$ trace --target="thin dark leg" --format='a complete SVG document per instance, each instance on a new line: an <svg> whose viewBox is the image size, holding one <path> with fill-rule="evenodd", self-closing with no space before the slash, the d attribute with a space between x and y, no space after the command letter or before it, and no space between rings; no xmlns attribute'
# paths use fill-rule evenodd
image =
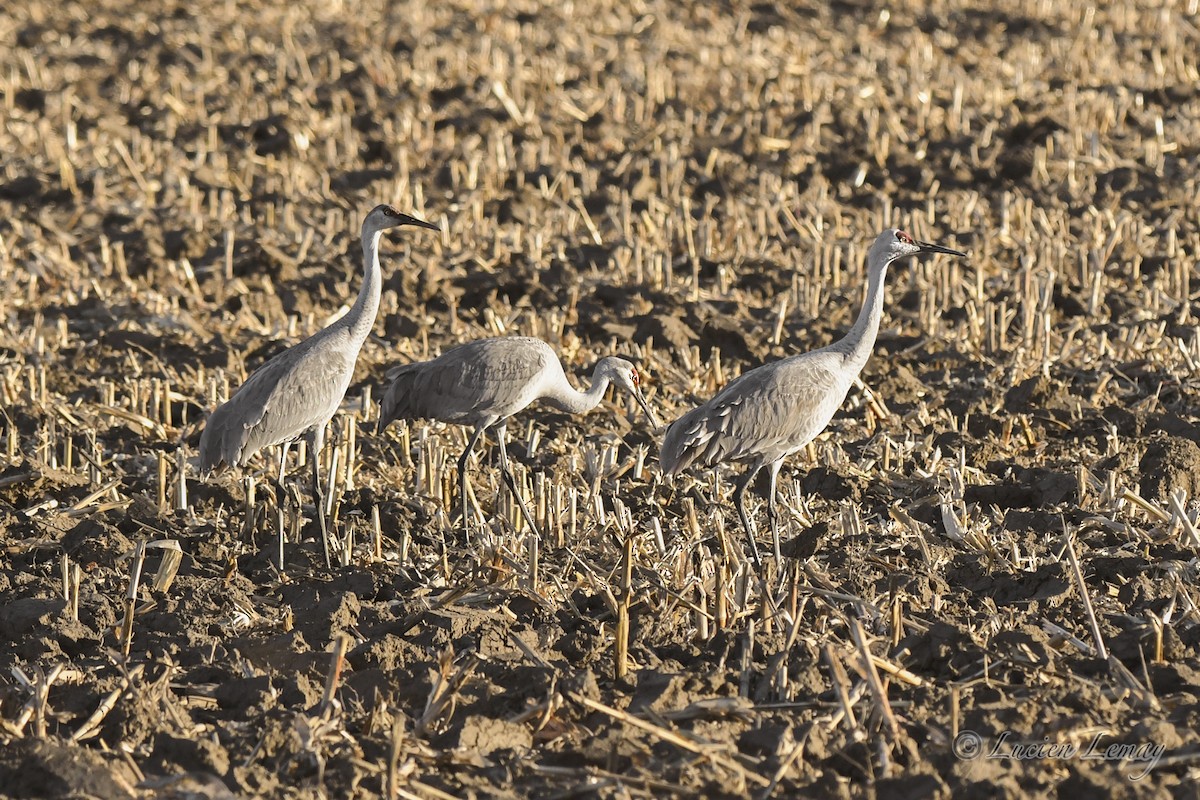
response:
<svg viewBox="0 0 1200 800"><path fill-rule="evenodd" d="M309 455L312 466L312 474L313 494L318 520L320 540L327 569L331 569L331 563L325 507L325 500L320 479L319 468L320 453L323 448L323 426L319 426L310 436L311 450Z"/></svg>
<svg viewBox="0 0 1200 800"><path fill-rule="evenodd" d="M760 468L760 465L752 465L745 470L741 477L737 480L733 494L734 503L750 543L752 559L761 576L763 568L756 541L756 531L745 509L745 493Z"/></svg>
<svg viewBox="0 0 1200 800"><path fill-rule="evenodd" d="M459 458L457 463L458 471L461 512L464 529L469 532L471 518L469 510L468 499L467 466L471 453L484 432L485 428L481 426L476 428Z"/></svg>
<svg viewBox="0 0 1200 800"><path fill-rule="evenodd" d="M495 427L497 439L501 469L508 487L514 499L517 503L523 516L533 532L541 539L541 535L532 515L525 503L517 487L514 474L508 461L506 450L506 426L503 422Z"/></svg>
<svg viewBox="0 0 1200 800"><path fill-rule="evenodd" d="M286 536L285 506L287 497L287 493L284 486L287 458L290 448L290 442L285 442L280 445L279 456L279 470L276 491L277 518L278 528L278 568L282 574L284 568L284 544Z"/></svg>
<svg viewBox="0 0 1200 800"><path fill-rule="evenodd" d="M756 541L756 532L745 509L745 493L749 486L760 469L762 465L755 464L750 466L736 483L734 493L734 500L743 525L747 532L751 547L751 552L756 571L756 575L763 601L771 614L779 614L780 611L773 598L767 584L767 576L760 557ZM776 559L780 557L776 537ZM774 485L772 481L772 491Z"/></svg>
<svg viewBox="0 0 1200 800"><path fill-rule="evenodd" d="M768 465L769 485L769 490L767 508L768 518L770 522L776 567L781 570L783 565L780 546L779 521L779 516L776 501L776 491L777 478L782 462L778 461Z"/></svg>

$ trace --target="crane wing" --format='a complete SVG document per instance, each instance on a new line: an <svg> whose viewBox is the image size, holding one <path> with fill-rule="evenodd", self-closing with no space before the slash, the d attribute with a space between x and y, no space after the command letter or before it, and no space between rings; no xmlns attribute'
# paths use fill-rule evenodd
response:
<svg viewBox="0 0 1200 800"><path fill-rule="evenodd" d="M844 399L850 385L846 373L829 360L841 357L824 353L819 357L797 357L768 364L744 374L708 402L685 415L669 428L663 443L661 464L668 473L680 472L694 462L710 465L727 461L757 460L770 463L802 448L825 428Z"/></svg>
<svg viewBox="0 0 1200 800"><path fill-rule="evenodd" d="M383 427L397 419L436 419L451 423L475 425L507 417L529 404L539 395L542 375L550 368L561 367L549 346L539 340L522 337L501 337L470 342L450 350L434 360L392 368L387 375L393 380L383 398L380 422Z"/></svg>
<svg viewBox="0 0 1200 800"><path fill-rule="evenodd" d="M327 422L340 406L353 373L354 362L341 347L316 347L310 339L278 355L256 370L228 401L215 410L206 423L200 444L201 469L206 471L222 463L244 465L259 449L294 439Z"/></svg>

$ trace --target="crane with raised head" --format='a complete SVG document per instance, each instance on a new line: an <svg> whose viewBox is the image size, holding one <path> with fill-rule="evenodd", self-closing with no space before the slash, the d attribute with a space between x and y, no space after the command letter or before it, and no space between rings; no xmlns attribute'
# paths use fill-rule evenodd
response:
<svg viewBox="0 0 1200 800"><path fill-rule="evenodd" d="M825 347L765 364L740 375L710 400L671 423L665 434L660 455L660 467L665 474L677 474L695 463L708 466L741 461L748 465L734 484L733 498L740 520L748 536L755 565L761 570L755 529L745 509L745 493L757 473L764 467L768 470L767 516L770 522L776 563L781 564L776 487L777 477L784 459L807 445L826 428L870 356L876 340L882 316L886 267L900 258L935 252L964 258L967 253L916 240L901 229L888 229L879 234L869 250L867 261L868 282L863 307L850 331L841 339Z"/></svg>
<svg viewBox="0 0 1200 800"><path fill-rule="evenodd" d="M313 490L326 566L330 562L324 503L319 474L319 455L324 443L324 429L339 407L350 384L359 352L374 324L379 305L382 279L378 252L382 231L407 224L437 231L439 227L401 212L389 204L380 204L367 214L361 227L364 279L358 297L348 313L308 338L274 356L255 371L227 401L215 409L206 421L199 445L199 465L202 475L223 464L243 466L261 449L279 444L279 481L281 489L285 478L287 457L291 443L304 436L310 442ZM282 524L280 528L280 565L282 570Z"/></svg>

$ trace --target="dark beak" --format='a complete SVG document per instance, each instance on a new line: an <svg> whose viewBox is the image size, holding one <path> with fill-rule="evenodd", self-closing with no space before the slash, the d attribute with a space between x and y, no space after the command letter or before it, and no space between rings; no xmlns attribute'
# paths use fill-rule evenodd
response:
<svg viewBox="0 0 1200 800"><path fill-rule="evenodd" d="M411 225L426 228L435 231L440 231L440 228L435 224L401 213L399 216L400 224L403 225Z"/></svg>
<svg viewBox="0 0 1200 800"><path fill-rule="evenodd" d="M660 423L644 396L640 388L635 385L633 394L635 399L638 403L646 415L652 427L652 430L656 430L660 427Z"/></svg>
<svg viewBox="0 0 1200 800"><path fill-rule="evenodd" d="M967 257L967 253L931 243L916 241L915 244L920 248L920 252L925 253L938 253L960 257Z"/></svg>

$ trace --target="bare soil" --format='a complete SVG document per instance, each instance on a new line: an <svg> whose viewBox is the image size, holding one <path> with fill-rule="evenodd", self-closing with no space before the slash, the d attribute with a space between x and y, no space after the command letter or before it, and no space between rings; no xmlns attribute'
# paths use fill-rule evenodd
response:
<svg viewBox="0 0 1200 800"><path fill-rule="evenodd" d="M1196 494L1200 488L1200 357L1195 280L1200 241L1200 46L1195 2L591 3L130 3L27 0L0 8L0 795L12 797L798 797L1194 797L1200 770L1200 628ZM867 244L889 224L972 254L895 266L876 354L829 431L783 470L786 569L769 573L772 613L746 561L726 470L663 481L656 467L658 432L620 395L584 419L533 409L515 421L510 452L544 535L533 537L498 480L492 447L471 463L474 493L488 524L468 538L447 512L463 430L424 422L373 433L386 368L486 334L526 333L550 340L579 384L603 354L638 360L661 416L672 420L743 370L842 336L859 310ZM349 307L360 283L360 219L377 202L391 202L444 228L385 236L383 307L336 428L335 567L325 568L306 489L288 500L284 571L275 567L277 494L270 457L200 482L191 463L206 413L261 363Z"/></svg>

